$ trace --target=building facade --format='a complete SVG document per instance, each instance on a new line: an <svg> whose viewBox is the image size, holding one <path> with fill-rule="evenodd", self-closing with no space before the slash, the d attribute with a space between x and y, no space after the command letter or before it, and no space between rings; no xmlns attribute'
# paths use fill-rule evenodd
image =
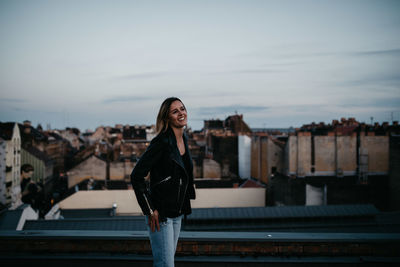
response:
<svg viewBox="0 0 400 267"><path fill-rule="evenodd" d="M313 135L309 132L300 132L296 135L289 136L285 151L286 166L285 167L285 174L289 176L303 177L320 176L338 176L338 177L359 175L361 180L366 180L369 175L388 175L389 171L389 136L382 136L366 135L364 133L341 136L334 135L334 133L322 136L317 135Z"/></svg>
<svg viewBox="0 0 400 267"><path fill-rule="evenodd" d="M22 204L21 200L20 179L21 157L21 137L18 125L17 123L1 123L0 128L1 136L2 140L0 142L0 181L1 185L0 190L0 200L4 206L5 205L13 209Z"/></svg>
<svg viewBox="0 0 400 267"><path fill-rule="evenodd" d="M21 164L29 164L33 166L34 170L32 177L32 180L37 183L41 183L44 185L52 180L54 167L53 162L46 154L47 153L42 152L34 147L30 147L28 148L22 148L21 153Z"/></svg>

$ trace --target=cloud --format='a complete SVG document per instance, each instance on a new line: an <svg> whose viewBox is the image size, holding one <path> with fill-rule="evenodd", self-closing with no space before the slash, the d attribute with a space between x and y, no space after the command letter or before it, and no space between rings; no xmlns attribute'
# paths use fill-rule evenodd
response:
<svg viewBox="0 0 400 267"><path fill-rule="evenodd" d="M11 98L0 98L0 102L6 102L19 103L23 103L27 101L25 99Z"/></svg>
<svg viewBox="0 0 400 267"><path fill-rule="evenodd" d="M262 69L243 69L241 70L236 70L220 71L208 72L207 74L211 75L230 74L265 74L276 73L285 72L281 70Z"/></svg>
<svg viewBox="0 0 400 267"><path fill-rule="evenodd" d="M288 58L295 59L300 58L323 57L329 57L334 56L343 57L347 57L352 56L350 57L377 56L387 56L396 57L400 56L400 49L382 49L380 50L357 51L340 51L332 52L328 51L324 52L315 52L293 53L287 53L279 55L277 56L280 58Z"/></svg>
<svg viewBox="0 0 400 267"><path fill-rule="evenodd" d="M373 106L382 107L395 107L400 108L400 97L393 97L391 98L373 99L370 100L370 104Z"/></svg>
<svg viewBox="0 0 400 267"><path fill-rule="evenodd" d="M390 98L385 98L365 99L356 99L358 100L352 102L339 104L338 106L347 108L348 107L387 107L400 108L400 97L392 97Z"/></svg>
<svg viewBox="0 0 400 267"><path fill-rule="evenodd" d="M391 73L387 74L372 74L365 77L361 79L352 80L344 81L336 84L339 86L356 86L377 85L398 86L400 85L400 74L396 73L390 74Z"/></svg>
<svg viewBox="0 0 400 267"><path fill-rule="evenodd" d="M284 72L280 70L273 70L257 69L247 69L243 70L232 71L229 73L236 74L260 74L271 73Z"/></svg>
<svg viewBox="0 0 400 267"><path fill-rule="evenodd" d="M386 50L379 50L365 51L349 53L350 55L357 56L400 56L400 49L390 49Z"/></svg>
<svg viewBox="0 0 400 267"><path fill-rule="evenodd" d="M123 80L140 79L148 79L161 77L167 75L171 73L169 72L146 72L144 73L140 73L125 75L123 75L115 77L115 79Z"/></svg>
<svg viewBox="0 0 400 267"><path fill-rule="evenodd" d="M118 102L135 102L135 103L152 100L154 99L158 99L159 97L141 96L115 96L117 97L108 98L103 100L102 103L105 104L110 104Z"/></svg>
<svg viewBox="0 0 400 267"><path fill-rule="evenodd" d="M228 106L222 106L206 107L196 108L192 109L194 113L203 117L217 116L221 115L238 113L247 113L260 112L268 109L270 107L262 106L252 106L234 105L230 105Z"/></svg>

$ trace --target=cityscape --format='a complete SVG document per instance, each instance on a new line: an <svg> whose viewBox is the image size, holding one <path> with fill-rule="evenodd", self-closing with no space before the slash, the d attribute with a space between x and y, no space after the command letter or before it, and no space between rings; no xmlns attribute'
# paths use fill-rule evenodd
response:
<svg viewBox="0 0 400 267"><path fill-rule="evenodd" d="M234 114L223 120L205 120L203 129L198 131L186 130L193 159L196 188L258 187L266 189L261 202L262 206L297 205L363 204L373 204L383 211L397 210L400 206L395 189L397 185L396 176L398 175L395 162L396 140L400 128L397 122L370 125L358 122L353 118L333 120L331 124L311 123L298 128L278 129L252 129L246 124L242 114ZM1 203L4 207L15 208L21 204L21 165L32 165L31 177L33 182L41 185L43 195L40 206L35 206L42 218L53 206L77 191L84 190L96 190L131 189L130 174L137 161L155 135L155 125L121 125L99 127L93 132L81 133L77 128L67 128L63 130L43 130L40 125L34 128L29 120L22 123L0 123L2 152L1 193ZM289 193L288 188L292 188L293 192ZM369 191L375 191L372 196Z"/></svg>
<svg viewBox="0 0 400 267"><path fill-rule="evenodd" d="M213 231L217 233L266 231L272 232L293 231L318 231L322 226L315 226L315 221L325 217L324 231L353 231L360 218L377 220L381 215L388 221L373 227L362 227L357 231L393 231L397 233L400 223L396 218L400 209L399 186L399 141L400 127L397 122L368 124L359 122L354 118L342 118L329 124L312 122L297 128L275 129L261 128L251 129L245 121L243 114L234 114L222 120L216 119L205 120L203 128L197 131L186 128L190 150L193 158L195 185L197 197L192 203L194 210L183 227L184 231L199 233ZM0 122L1 212L0 225L22 232L37 230L77 230L86 231L119 229L145 231L140 209L135 198L130 181L130 172L155 135L155 125L130 125L100 126L95 131L82 133L76 128L45 130L39 125L34 128L29 120L21 122ZM25 178L31 178L38 189L28 197L23 194L22 184ZM16 212L21 216L13 225L7 215ZM243 214L250 220L246 223L240 219ZM294 221L301 221L303 230L295 230L300 226ZM143 246L137 253L146 253ZM328 221L341 219L339 224ZM251 215L261 212L263 218L257 219L260 215ZM283 221L278 225L274 220ZM121 218L125 226L121 225Z"/></svg>

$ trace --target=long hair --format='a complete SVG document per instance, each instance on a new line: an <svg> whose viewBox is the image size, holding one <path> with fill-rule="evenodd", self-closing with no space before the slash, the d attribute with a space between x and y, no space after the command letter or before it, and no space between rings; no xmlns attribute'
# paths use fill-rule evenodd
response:
<svg viewBox="0 0 400 267"><path fill-rule="evenodd" d="M183 103L179 98L175 97L170 97L166 99L165 99L161 105L159 111L157 118L156 125L156 130L157 134L164 132L168 129L169 125L169 113L171 104L175 101L180 101L184 107L185 107Z"/></svg>

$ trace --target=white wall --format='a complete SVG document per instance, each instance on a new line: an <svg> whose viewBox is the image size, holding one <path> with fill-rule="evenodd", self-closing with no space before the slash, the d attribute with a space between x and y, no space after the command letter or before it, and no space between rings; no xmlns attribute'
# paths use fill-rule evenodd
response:
<svg viewBox="0 0 400 267"><path fill-rule="evenodd" d="M238 162L239 172L239 176L242 178L250 178L251 174L251 138L248 136L244 135L240 135L239 137L238 135L238 156L239 164Z"/></svg>
<svg viewBox="0 0 400 267"><path fill-rule="evenodd" d="M204 208L227 207L265 207L265 202L266 188L217 188L213 189L209 188L207 189L196 189L196 199L191 201L192 208Z"/></svg>
<svg viewBox="0 0 400 267"><path fill-rule="evenodd" d="M111 208L114 202L117 204L117 215L136 215L141 214L141 210L137 202L135 194L133 190L110 190L100 191L79 191L59 203L59 207L62 209L79 209L102 208ZM234 207L265 207L265 202L266 188L217 188L215 189L196 189L196 200L191 200L192 208Z"/></svg>

